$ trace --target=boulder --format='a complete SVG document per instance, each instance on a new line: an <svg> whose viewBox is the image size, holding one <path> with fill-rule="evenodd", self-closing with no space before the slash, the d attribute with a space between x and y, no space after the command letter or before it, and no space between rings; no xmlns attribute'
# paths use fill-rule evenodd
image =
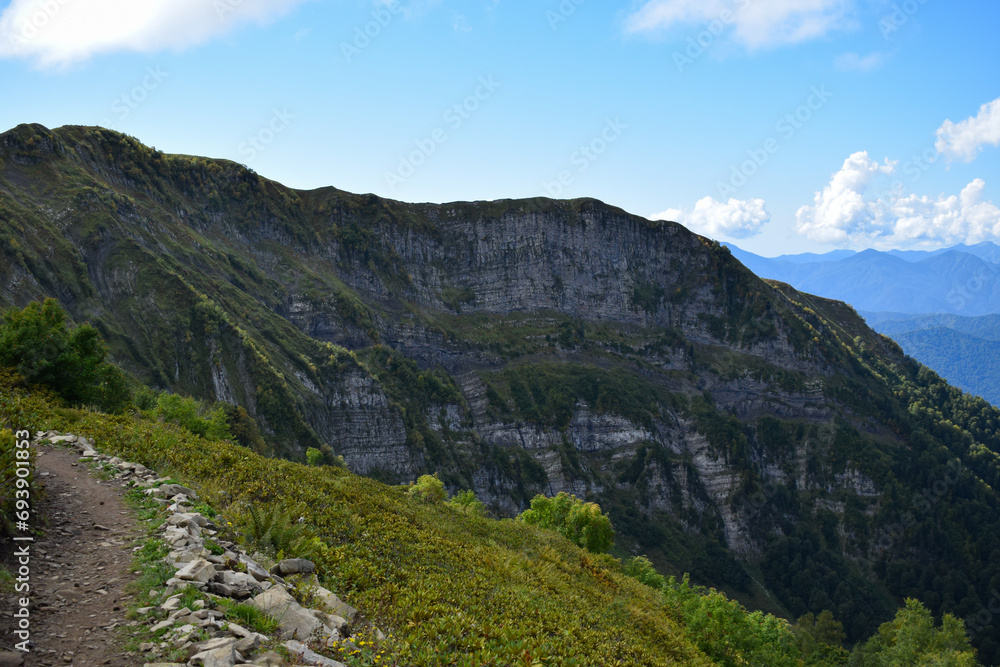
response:
<svg viewBox="0 0 1000 667"><path fill-rule="evenodd" d="M319 655L300 642L292 640L284 643L284 645L289 652L303 664L318 667L346 667L344 664Z"/></svg>
<svg viewBox="0 0 1000 667"><path fill-rule="evenodd" d="M189 488L176 484L165 484L158 487L163 495L169 498L182 494L193 500L197 500L198 497L196 492Z"/></svg>
<svg viewBox="0 0 1000 667"><path fill-rule="evenodd" d="M316 587L314 594L321 601L327 611L331 613L344 618L349 622L353 622L358 612L355 608L345 603L336 595L327 589L322 587Z"/></svg>
<svg viewBox="0 0 1000 667"><path fill-rule="evenodd" d="M315 569L315 564L311 561L304 559L284 559L271 568L271 573L284 577L297 574L311 574Z"/></svg>
<svg viewBox="0 0 1000 667"><path fill-rule="evenodd" d="M206 584L214 578L216 574L215 567L203 558L198 558L187 565L176 573L175 578L188 581L195 581L202 584Z"/></svg>
<svg viewBox="0 0 1000 667"><path fill-rule="evenodd" d="M270 576L268 572L262 568L259 564L245 556L241 556L240 561L246 564L247 572L257 580L262 582L270 580Z"/></svg>
<svg viewBox="0 0 1000 667"><path fill-rule="evenodd" d="M278 621L281 638L286 639L294 638L307 639L315 633L325 636L329 634L323 622L310 610L304 609L282 586L275 586L253 598L252 604Z"/></svg>
<svg viewBox="0 0 1000 667"><path fill-rule="evenodd" d="M242 662L244 658L235 650L235 644L225 647L201 652L192 656L187 665L199 667L234 667L238 662Z"/></svg>
<svg viewBox="0 0 1000 667"><path fill-rule="evenodd" d="M213 583L209 584L209 590L215 594L238 599L244 599L259 594L263 590L260 584L253 576L245 573L224 570L216 574ZM215 589L228 591L225 593L219 592Z"/></svg>
<svg viewBox="0 0 1000 667"><path fill-rule="evenodd" d="M189 658L199 653L213 651L227 648L235 650L236 639L229 636L224 636L206 640L192 645L188 650Z"/></svg>
<svg viewBox="0 0 1000 667"><path fill-rule="evenodd" d="M280 655L272 651L267 652L256 655L250 663L256 667L283 667L285 663Z"/></svg>

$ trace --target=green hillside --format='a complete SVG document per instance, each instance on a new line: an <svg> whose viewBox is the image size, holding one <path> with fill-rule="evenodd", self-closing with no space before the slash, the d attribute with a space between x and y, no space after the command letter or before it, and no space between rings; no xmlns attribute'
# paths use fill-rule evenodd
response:
<svg viewBox="0 0 1000 667"><path fill-rule="evenodd" d="M30 385L10 369L0 372L0 488L6 498L15 481L12 428L36 431L55 429L83 434L105 452L149 466L199 489L201 504L225 516L225 535L254 548L264 548L255 532L263 517L299 517L269 524L267 536L296 533L297 539L276 537L284 556L309 557L324 583L360 609L365 622L387 629L387 637L365 639L369 648L342 656L353 666L505 666L752 665L777 667L803 665L906 665L906 656L918 656L942 665L975 665L958 620L948 616L938 630L926 610L916 601L851 656L842 648L843 632L828 614L804 618L794 628L785 620L747 610L718 593L659 576L643 558L625 561L581 549L557 533L519 521L488 519L458 503L424 499L404 488L388 486L332 466L312 467L258 455L228 441L209 441L181 427L133 414L126 417L67 407L49 388ZM144 595L134 607L150 600Z"/></svg>
<svg viewBox="0 0 1000 667"><path fill-rule="evenodd" d="M718 588L747 605L793 619L830 610L852 645L869 637L910 598L920 599L938 617L948 613L975 624L1000 584L1000 411L951 387L870 328L850 307L757 278L718 245L673 223L649 221L590 199L409 204L326 189L305 192L284 187L231 162L164 154L123 135L95 128L22 126L0 136L0 302L8 308L55 296L76 323L90 322L108 342L113 361L151 390L139 407L164 411L152 389L205 399L204 433L221 413L245 456L274 454L302 463L312 448L330 465L342 456L360 484L401 484L435 472L452 493L471 488L497 518L518 516L536 494L570 493L601 505L617 529L615 557L646 554L660 572ZM983 663L1000 664L1000 627L987 624L973 637Z"/></svg>

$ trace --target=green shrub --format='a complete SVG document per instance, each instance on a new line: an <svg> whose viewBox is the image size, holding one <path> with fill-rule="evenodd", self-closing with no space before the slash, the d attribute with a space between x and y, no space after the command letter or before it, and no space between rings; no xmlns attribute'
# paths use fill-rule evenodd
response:
<svg viewBox="0 0 1000 667"><path fill-rule="evenodd" d="M486 516L486 507L476 496L473 490L460 491L448 501L449 504L462 510L467 513L482 516Z"/></svg>
<svg viewBox="0 0 1000 667"><path fill-rule="evenodd" d="M423 475L417 481L409 490L409 495L424 502L433 503L437 503L444 502L447 496L442 481L438 479L436 475Z"/></svg>
<svg viewBox="0 0 1000 667"><path fill-rule="evenodd" d="M897 612L895 619L880 626L877 634L854 650L849 664L858 667L902 667L906 666L963 667L975 667L977 663L962 621L949 614L944 614L940 627L935 627L934 619L929 610L915 599L907 599L904 607Z"/></svg>
<svg viewBox="0 0 1000 667"><path fill-rule="evenodd" d="M666 582L666 579L656 571L649 559L640 555L629 560L623 567L623 573L654 589L661 589Z"/></svg>
<svg viewBox="0 0 1000 667"><path fill-rule="evenodd" d="M306 452L306 459L309 466L320 466L325 458L323 452L315 448L309 447Z"/></svg>
<svg viewBox="0 0 1000 667"><path fill-rule="evenodd" d="M209 440L232 439L225 408L221 404L211 408L192 398L169 393L162 393L157 400L155 411L167 421L172 421L192 432Z"/></svg>
<svg viewBox="0 0 1000 667"><path fill-rule="evenodd" d="M87 324L72 328L67 325L67 315L55 299L49 298L42 303L32 302L22 310L11 310L4 314L0 334L0 365L13 367L29 382L48 386L70 403L96 405L109 412L119 412L129 403L130 396L124 372L106 361L107 347L95 328Z"/></svg>
<svg viewBox="0 0 1000 667"><path fill-rule="evenodd" d="M610 550L614 543L614 530L609 518L601 512L600 507L595 503L588 503L564 492L560 492L555 498L548 498L539 494L532 500L530 508L521 514L517 519L526 523L555 530L576 544L594 553L604 553Z"/></svg>
<svg viewBox="0 0 1000 667"><path fill-rule="evenodd" d="M826 667L846 665L850 656L849 652L842 647L846 637L843 624L834 619L832 612L825 610L817 616L809 612L801 617L793 628L796 644L802 656L804 665L809 666Z"/></svg>
<svg viewBox="0 0 1000 667"><path fill-rule="evenodd" d="M798 667L798 651L794 644L795 638L787 621L761 612L749 612L741 605L715 590L691 586L686 574L680 583L672 576L663 587L664 598L679 614L692 641L713 660L726 667L757 665L772 667Z"/></svg>
<svg viewBox="0 0 1000 667"><path fill-rule="evenodd" d="M246 514L235 513L235 517L243 535L250 546L254 547L273 557L296 557L307 558L313 555L317 542L309 527L293 519L290 513L276 504L266 506L262 511L253 504L248 504Z"/></svg>

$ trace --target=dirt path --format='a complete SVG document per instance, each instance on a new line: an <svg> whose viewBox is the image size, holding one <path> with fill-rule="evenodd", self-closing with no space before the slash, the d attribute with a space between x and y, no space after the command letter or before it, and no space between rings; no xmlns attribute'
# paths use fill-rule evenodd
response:
<svg viewBox="0 0 1000 667"><path fill-rule="evenodd" d="M137 577L129 571L133 543L142 533L133 514L123 502L121 485L113 480L101 480L90 473L74 450L46 445L39 447L37 462L38 480L45 486L47 498L38 509L46 522L45 536L33 544L31 561L32 597L37 606L32 613L32 651L24 657L25 666L133 667L138 659L124 655L117 645L115 628L127 622L124 617L129 598L123 588Z"/></svg>

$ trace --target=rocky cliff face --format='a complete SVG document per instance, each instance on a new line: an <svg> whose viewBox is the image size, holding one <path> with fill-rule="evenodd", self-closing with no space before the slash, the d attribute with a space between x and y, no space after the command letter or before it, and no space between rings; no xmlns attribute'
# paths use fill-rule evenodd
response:
<svg viewBox="0 0 1000 667"><path fill-rule="evenodd" d="M803 525L822 534L824 562L841 577L871 576L873 546L885 542L884 527L869 520L885 511L885 478L871 452L893 458L909 444L901 378L916 374L895 345L873 333L850 308L759 280L719 246L670 222L652 222L592 200L537 200L415 205L333 190L293 191L228 162L165 155L116 133L91 128L22 126L0 136L0 298L7 307L45 296L57 296L78 321L90 320L103 332L118 362L152 386L244 405L280 453L299 458L307 447L327 444L356 471L402 482L437 471L452 489L472 488L502 514L520 511L534 494L565 491L599 500L613 515L623 548L650 553L662 568L692 571L700 580L755 595L748 569L777 544L801 545Z"/></svg>

